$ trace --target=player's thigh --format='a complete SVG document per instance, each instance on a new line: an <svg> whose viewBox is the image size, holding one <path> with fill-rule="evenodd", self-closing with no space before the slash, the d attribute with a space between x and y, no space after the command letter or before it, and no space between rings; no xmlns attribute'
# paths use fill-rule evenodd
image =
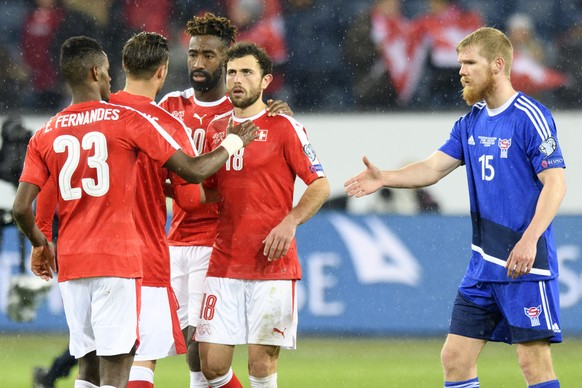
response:
<svg viewBox="0 0 582 388"><path fill-rule="evenodd" d="M211 277L206 277L204 281L203 294L198 322L195 336L195 340L200 343L205 342L217 344L230 345L247 344L247 326L245 292L245 281L239 279L235 279Z"/></svg>
<svg viewBox="0 0 582 388"><path fill-rule="evenodd" d="M177 299L179 308L178 311L178 317L180 321L180 325L182 329L186 328L188 324L188 279L189 275L188 262L188 246L169 246L170 258L170 264L171 284Z"/></svg>
<svg viewBox="0 0 582 388"><path fill-rule="evenodd" d="M91 290L88 279L77 279L58 283L63 302L64 309L70 337L69 342L70 353L78 359L96 350L95 337L90 319L91 315Z"/></svg>
<svg viewBox="0 0 582 388"><path fill-rule="evenodd" d="M140 290L139 280L113 277L101 277L88 279L93 283L92 302L92 313L91 322L95 336L97 356L112 356L130 353L135 345L137 339L138 325L138 294Z"/></svg>
<svg viewBox="0 0 582 388"><path fill-rule="evenodd" d="M246 281L247 303L248 337L248 344L269 345L295 349L296 343L298 322L296 292L296 280L257 280L255 281Z"/></svg>
<svg viewBox="0 0 582 388"><path fill-rule="evenodd" d="M188 325L191 326L196 327L200 313L204 282L208 268L212 247L201 246L192 247L188 259L189 274L188 279Z"/></svg>
<svg viewBox="0 0 582 388"><path fill-rule="evenodd" d="M176 304L170 287L152 287L144 286L141 290L142 299L139 323L140 342L136 351L135 360L139 361L158 360L170 356L184 353L186 349L183 336L180 330L176 312Z"/></svg>
<svg viewBox="0 0 582 388"><path fill-rule="evenodd" d="M494 284L495 295L508 325L511 343L523 343L547 339L553 342L561 342L562 338L559 320L559 286L557 278L552 280L501 284Z"/></svg>

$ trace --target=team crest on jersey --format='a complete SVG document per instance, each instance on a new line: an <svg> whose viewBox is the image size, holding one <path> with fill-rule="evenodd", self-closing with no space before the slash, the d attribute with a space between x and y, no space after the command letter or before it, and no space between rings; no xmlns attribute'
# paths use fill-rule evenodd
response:
<svg viewBox="0 0 582 388"><path fill-rule="evenodd" d="M557 143L555 139L552 137L550 137L543 142L542 142L538 148L538 150L542 153L547 156L550 156L555 151L557 147Z"/></svg>
<svg viewBox="0 0 582 388"><path fill-rule="evenodd" d="M184 111L172 111L171 114L175 117L181 121L183 121L184 117Z"/></svg>
<svg viewBox="0 0 582 388"><path fill-rule="evenodd" d="M502 158L507 158L508 149L510 148L512 141L511 137L510 139L498 139L498 145L501 151L500 156Z"/></svg>
<svg viewBox="0 0 582 388"><path fill-rule="evenodd" d="M541 305L540 305L536 307L534 307L524 308L524 311L525 315L529 317L531 321L531 327L540 326L539 315L540 317L541 311Z"/></svg>
<svg viewBox="0 0 582 388"><path fill-rule="evenodd" d="M259 129L258 132L258 139L257 137L254 141L266 142L267 140L268 134L268 130L264 129Z"/></svg>
<svg viewBox="0 0 582 388"><path fill-rule="evenodd" d="M315 160L317 156L311 144L306 144L305 146L304 144L303 150L304 152L311 161Z"/></svg>
<svg viewBox="0 0 582 388"><path fill-rule="evenodd" d="M224 139L226 137L225 132L219 132L215 134L214 134L212 138L212 144L215 145L220 144Z"/></svg>

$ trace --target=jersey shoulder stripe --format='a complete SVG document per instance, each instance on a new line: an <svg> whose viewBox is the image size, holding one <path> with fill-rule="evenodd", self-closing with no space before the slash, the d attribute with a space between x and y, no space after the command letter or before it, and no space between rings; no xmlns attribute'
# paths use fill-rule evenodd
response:
<svg viewBox="0 0 582 388"><path fill-rule="evenodd" d="M157 104L161 104L165 101L170 98L181 98L188 99L194 96L194 92L193 88L190 88L183 91L175 91L167 93Z"/></svg>
<svg viewBox="0 0 582 388"><path fill-rule="evenodd" d="M284 114L278 114L278 115L274 117L279 117L286 120L287 121L291 124L297 136L300 140L303 145L309 144L309 142L304 126L292 117Z"/></svg>
<svg viewBox="0 0 582 388"><path fill-rule="evenodd" d="M149 122L164 139L171 145L176 149L181 149L180 145L176 142L168 132L153 119L138 110L128 106L114 104L105 102L101 102L102 104L116 107L125 109L129 111L132 111L138 114Z"/></svg>
<svg viewBox="0 0 582 388"><path fill-rule="evenodd" d="M516 100L514 104L516 108L522 111L526 114L542 140L543 141L547 139L551 136L551 131L546 118L540 108L524 95L520 95Z"/></svg>

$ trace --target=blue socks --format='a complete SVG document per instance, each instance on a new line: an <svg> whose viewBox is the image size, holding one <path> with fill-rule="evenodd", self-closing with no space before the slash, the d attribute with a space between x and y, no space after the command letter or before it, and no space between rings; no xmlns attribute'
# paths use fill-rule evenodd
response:
<svg viewBox="0 0 582 388"><path fill-rule="evenodd" d="M477 388L481 387L477 376L476 378L468 380L457 382L445 382L444 387L447 388Z"/></svg>

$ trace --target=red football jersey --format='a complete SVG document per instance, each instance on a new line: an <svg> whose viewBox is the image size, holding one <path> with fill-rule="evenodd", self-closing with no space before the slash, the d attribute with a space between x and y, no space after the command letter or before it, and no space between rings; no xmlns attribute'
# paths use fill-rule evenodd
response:
<svg viewBox="0 0 582 388"><path fill-rule="evenodd" d="M163 189L168 171L156 163L145 154L140 152L137 159L137 169L136 206L133 214L136 228L141 237L143 243L141 250L143 265L143 276L142 285L153 287L170 286L170 259L165 227L167 218L166 197ZM194 156L193 146L188 129L177 119L147 97L131 94L124 91L120 91L110 96L110 102L131 107L136 109L152 118L172 136L187 155Z"/></svg>
<svg viewBox="0 0 582 388"><path fill-rule="evenodd" d="M323 169L309 141L304 127L291 117L284 115L269 117L264 110L255 116L243 119L237 119L230 113L225 114L210 123L207 133L207 150L216 149L225 137L229 118L233 117L234 125L250 118L260 130L260 137L232 156L226 164L207 182L218 189L220 199L219 204L218 231L209 264L208 276L248 279L301 279L301 269L294 239L286 256L270 263L263 253L263 241L269 233L292 210L295 181L297 176L308 185L320 177L325 177Z"/></svg>
<svg viewBox="0 0 582 388"><path fill-rule="evenodd" d="M191 129L194 143L197 151L202 153L206 139L206 129L214 117L234 109L231 102L226 95L220 100L212 102L203 102L196 99L194 95L194 90L190 88L182 92L173 92L168 94L160 101L159 105L178 118ZM178 246L212 246L216 237L217 204L202 204L187 212L181 208L173 200L172 211L172 220L168 235L169 245ZM174 190L182 190L184 189L174 185Z"/></svg>
<svg viewBox="0 0 582 388"><path fill-rule="evenodd" d="M59 281L90 277L107 276L130 278L142 277L141 254L141 241L132 215L135 205L135 173L138 151L144 152L161 167L180 147L163 128L153 120L130 108L101 101L92 101L71 105L56 115L37 132L30 141L20 181L30 183L42 187L51 175L55 177L58 195L59 241Z"/></svg>

